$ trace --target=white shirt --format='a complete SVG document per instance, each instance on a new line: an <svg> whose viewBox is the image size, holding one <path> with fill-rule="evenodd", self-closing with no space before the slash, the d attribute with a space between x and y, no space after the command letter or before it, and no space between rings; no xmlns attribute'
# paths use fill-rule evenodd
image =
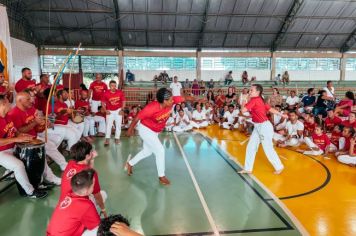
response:
<svg viewBox="0 0 356 236"><path fill-rule="evenodd" d="M329 88L328 87L324 87L323 90L325 90L327 93L327 97L334 97L335 90L333 86L329 91Z"/></svg>
<svg viewBox="0 0 356 236"><path fill-rule="evenodd" d="M170 88L172 89L172 95L175 96L180 96L181 94L181 92L182 86L180 82L174 83L174 82L170 84Z"/></svg>
<svg viewBox="0 0 356 236"><path fill-rule="evenodd" d="M290 121L289 120L286 124L286 128L288 132L288 135L298 135L297 131L302 131L304 130L304 126L302 122L298 120L297 121L295 124L290 123L292 122Z"/></svg>
<svg viewBox="0 0 356 236"><path fill-rule="evenodd" d="M289 105L295 105L299 102L299 98L296 96L293 97L293 98L290 96L288 96L286 100L286 103Z"/></svg>
<svg viewBox="0 0 356 236"><path fill-rule="evenodd" d="M170 126L173 125L174 121L174 118L173 117L169 117L166 123L166 126Z"/></svg>
<svg viewBox="0 0 356 236"><path fill-rule="evenodd" d="M202 111L200 113L196 110L194 110L192 116L192 118L199 121L207 119L206 118L206 113Z"/></svg>
<svg viewBox="0 0 356 236"><path fill-rule="evenodd" d="M186 125L186 121L187 122L189 123L190 121L187 115L185 114L184 113L183 117L178 116L180 115L176 116L175 121L178 125L179 122L179 125Z"/></svg>
<svg viewBox="0 0 356 236"><path fill-rule="evenodd" d="M235 119L238 115L239 111L238 110L234 110L231 114L230 111L226 111L223 116L223 118L227 119L227 122L231 124L233 123Z"/></svg>

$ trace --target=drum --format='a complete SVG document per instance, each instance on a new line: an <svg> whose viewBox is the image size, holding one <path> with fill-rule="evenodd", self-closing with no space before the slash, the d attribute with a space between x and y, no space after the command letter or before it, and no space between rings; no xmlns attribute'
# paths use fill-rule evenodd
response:
<svg viewBox="0 0 356 236"><path fill-rule="evenodd" d="M84 121L84 117L79 114L77 114L72 117L72 122L78 124L78 123L82 123Z"/></svg>
<svg viewBox="0 0 356 236"><path fill-rule="evenodd" d="M45 143L40 140L36 139L28 143L17 143L15 147L14 155L18 158L23 161L29 180L33 187L34 187L36 190L42 181L45 166L46 156L45 147ZM26 194L22 187L17 183L18 190L21 195L26 195Z"/></svg>

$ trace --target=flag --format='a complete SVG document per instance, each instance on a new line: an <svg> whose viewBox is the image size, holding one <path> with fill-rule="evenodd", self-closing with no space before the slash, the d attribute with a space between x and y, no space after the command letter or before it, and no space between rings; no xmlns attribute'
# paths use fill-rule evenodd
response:
<svg viewBox="0 0 356 236"><path fill-rule="evenodd" d="M0 4L0 73L4 73L5 79L7 81L10 83L15 83L14 78L12 72L13 67L12 54L11 46L10 35L9 23L7 14L6 7Z"/></svg>

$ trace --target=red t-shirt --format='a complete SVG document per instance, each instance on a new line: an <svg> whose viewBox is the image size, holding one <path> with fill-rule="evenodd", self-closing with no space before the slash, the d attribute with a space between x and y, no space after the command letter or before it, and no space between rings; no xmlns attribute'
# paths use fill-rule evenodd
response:
<svg viewBox="0 0 356 236"><path fill-rule="evenodd" d="M339 147L339 138L340 138L342 133L341 132L337 132L333 131L331 134L330 140L332 144L333 143L338 149Z"/></svg>
<svg viewBox="0 0 356 236"><path fill-rule="evenodd" d="M16 136L16 133L17 131L14 125L14 124L8 116L4 117L6 118L0 117L0 138L12 138ZM0 146L0 151L2 151L13 148L15 145L15 143L11 143L3 146Z"/></svg>
<svg viewBox="0 0 356 236"><path fill-rule="evenodd" d="M35 104L35 108L39 110L43 111L46 109L42 109L46 106L47 100L45 97L36 96ZM44 91L46 89L51 87L51 85L49 84L39 83L35 85L40 88L40 90Z"/></svg>
<svg viewBox="0 0 356 236"><path fill-rule="evenodd" d="M63 171L61 181L61 188L60 201L72 190L71 188L71 184L70 182L72 177L76 174L84 170L92 168L90 166L79 164L73 160L70 160L67 165L65 170ZM95 172L94 177L95 180L93 194L95 194L99 193L101 189L98 177L97 172Z"/></svg>
<svg viewBox="0 0 356 236"><path fill-rule="evenodd" d="M91 83L89 89L93 91L92 94L92 100L99 101L101 101L103 95L108 89L107 85L104 82L100 81L95 81Z"/></svg>
<svg viewBox="0 0 356 236"><path fill-rule="evenodd" d="M215 98L215 102L218 107L222 107L224 105L226 98L224 95L220 95L220 98L222 99Z"/></svg>
<svg viewBox="0 0 356 236"><path fill-rule="evenodd" d="M32 122L35 118L36 109L33 107L32 107L25 111L23 111L16 106L8 113L9 118L13 121L15 128L18 130L22 127L27 125ZM33 129L27 132L27 134L37 137L37 133L34 127Z"/></svg>
<svg viewBox="0 0 356 236"><path fill-rule="evenodd" d="M306 122L304 124L304 132L305 136L307 133L309 136L314 133L315 127L316 127L316 123L310 124L312 123Z"/></svg>
<svg viewBox="0 0 356 236"><path fill-rule="evenodd" d="M346 120L341 123L344 127L351 127L355 129L356 127L356 122L350 123L350 121L348 120Z"/></svg>
<svg viewBox="0 0 356 236"><path fill-rule="evenodd" d="M7 92L7 88L5 86L1 85L0 86L0 94L6 94Z"/></svg>
<svg viewBox="0 0 356 236"><path fill-rule="evenodd" d="M56 118L54 123L57 124L65 125L68 124L69 116L69 114L65 113L66 114L61 114L60 111L61 111L68 108L67 104L63 102L61 102L57 100L54 105L54 113L56 114ZM52 106L51 104L48 108L48 114L51 114L52 112Z"/></svg>
<svg viewBox="0 0 356 236"><path fill-rule="evenodd" d="M140 121L141 119L141 123L150 129L155 132L160 132L165 128L166 122L170 116L170 115L172 111L172 107L161 108L161 104L157 101L153 101L146 106L139 112L137 116ZM177 104L182 102L182 97L178 96L177 97L173 97L173 104Z"/></svg>
<svg viewBox="0 0 356 236"><path fill-rule="evenodd" d="M97 227L100 223L100 217L93 203L87 196L85 197L75 195L73 192L70 192L58 203L52 215L51 219L47 228L46 236L81 236L83 232L87 229L92 230Z"/></svg>
<svg viewBox="0 0 356 236"><path fill-rule="evenodd" d="M350 114L352 106L353 106L353 102L352 100L344 99L345 100L341 100L337 106L337 107L339 106L348 105L344 108L343 109L343 114L344 116L348 116Z"/></svg>
<svg viewBox="0 0 356 236"><path fill-rule="evenodd" d="M17 93L21 92L28 88L33 88L37 85L36 84L34 81L25 79L20 79L15 85L15 89Z"/></svg>
<svg viewBox="0 0 356 236"><path fill-rule="evenodd" d="M83 109L84 112L86 113L90 112L90 106L89 101L80 99L78 100L76 100L75 103L75 109L77 110L79 109L80 111L80 108Z"/></svg>
<svg viewBox="0 0 356 236"><path fill-rule="evenodd" d="M334 117L333 119L330 119L328 116L325 120L325 124L326 128L328 131L332 131L336 125L338 125L342 123L342 121L339 117L335 116Z"/></svg>
<svg viewBox="0 0 356 236"><path fill-rule="evenodd" d="M319 135L319 136L314 133L312 136L313 141L321 150L325 151L326 148L329 144L330 146L330 141L326 134L322 133L324 134Z"/></svg>
<svg viewBox="0 0 356 236"><path fill-rule="evenodd" d="M245 106L245 107L250 113L252 117L252 121L256 123L262 123L268 120L267 113L271 107L263 101L261 97L254 97L250 99L250 100Z"/></svg>
<svg viewBox="0 0 356 236"><path fill-rule="evenodd" d="M106 109L110 111L114 111L117 110L122 107L124 101L126 100L124 94L121 90L116 90L114 93L109 90L105 92L102 98L102 102L106 104Z"/></svg>

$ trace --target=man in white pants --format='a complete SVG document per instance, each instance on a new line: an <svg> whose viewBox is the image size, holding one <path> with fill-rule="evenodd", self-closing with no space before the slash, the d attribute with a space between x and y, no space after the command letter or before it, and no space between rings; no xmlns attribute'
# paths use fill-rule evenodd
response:
<svg viewBox="0 0 356 236"><path fill-rule="evenodd" d="M99 124L98 125L97 136L100 137L105 137L106 127L106 113L102 107L103 106L99 106L99 111L95 113L93 113L94 115L94 121Z"/></svg>
<svg viewBox="0 0 356 236"><path fill-rule="evenodd" d="M127 136L132 136L134 132L136 125L140 122L138 126L138 132L140 137L143 141L143 149L132 159L126 163L127 172L129 176L133 174L133 168L137 163L145 158L149 157L152 153L155 154L157 171L158 172L159 182L164 185L169 185L170 181L166 178L165 173L165 150L163 146L158 137L158 134L165 128L166 122L170 116L172 111L172 107L174 103L177 104L184 100L180 97L175 97L172 100L172 94L167 88L162 88L157 91L156 99L158 100L150 103L142 110L138 114L133 120L127 132Z"/></svg>
<svg viewBox="0 0 356 236"><path fill-rule="evenodd" d="M14 123L15 128L22 133L25 133L34 137L42 140L42 138L37 136L39 129L45 128L45 121L43 117L38 116L38 112L33 106L30 95L25 92L21 92L16 95L16 105L8 114L9 117ZM45 145L46 154L57 163L60 167L62 171L66 168L67 163L63 155L59 152L57 148L58 146L49 139L48 139ZM57 178L53 181L60 183L59 179Z"/></svg>
<svg viewBox="0 0 356 236"><path fill-rule="evenodd" d="M173 81L170 85L170 87L172 94L174 97L177 96L181 96L182 92L182 86L180 82L178 82L178 77L176 76L174 76Z"/></svg>
<svg viewBox="0 0 356 236"><path fill-rule="evenodd" d="M96 76L95 81L90 84L89 91L89 98L91 98L91 105L90 103L91 108L91 112L95 113L98 112L98 107L101 106L101 102L103 94L108 90L108 88L106 84L102 81L102 75L100 74L96 74Z"/></svg>
<svg viewBox="0 0 356 236"><path fill-rule="evenodd" d="M84 118L84 124L83 137L86 141L91 142L93 141L92 136L96 135L95 134L94 129L95 123L94 118L91 114L90 109L90 105L88 99L88 90L87 90L82 89L81 92L80 99L76 100L75 103L75 107L76 111L79 111Z"/></svg>
<svg viewBox="0 0 356 236"><path fill-rule="evenodd" d="M202 128L206 128L209 124L207 120L206 122L206 114L202 109L201 104L198 103L196 106L196 110L193 111L192 116L192 122L191 120L190 125L194 128L198 128L196 129Z"/></svg>
<svg viewBox="0 0 356 236"><path fill-rule="evenodd" d="M299 146L302 140L303 140L303 136L304 126L302 122L298 120L298 116L297 116L295 111L290 111L289 114L289 120L286 124L286 128L283 134L278 133L274 133L273 138L273 140L277 142L279 147L284 147L291 146L296 147L294 146Z"/></svg>
<svg viewBox="0 0 356 236"><path fill-rule="evenodd" d="M221 128L233 130L234 128L238 128L239 124L238 121L238 117L239 111L237 108L235 111L235 106L232 104L231 103L228 107L228 111L225 112L223 116L223 121L221 125Z"/></svg>
<svg viewBox="0 0 356 236"><path fill-rule="evenodd" d="M121 128L123 115L123 111L122 110L125 106L125 98L124 94L121 90L117 89L117 84L115 80L111 80L109 84L109 90L105 92L102 98L102 106L106 113L106 130L105 141L104 145L107 146L109 145L109 140L110 140L113 123L115 120L115 143L118 144L120 143Z"/></svg>

